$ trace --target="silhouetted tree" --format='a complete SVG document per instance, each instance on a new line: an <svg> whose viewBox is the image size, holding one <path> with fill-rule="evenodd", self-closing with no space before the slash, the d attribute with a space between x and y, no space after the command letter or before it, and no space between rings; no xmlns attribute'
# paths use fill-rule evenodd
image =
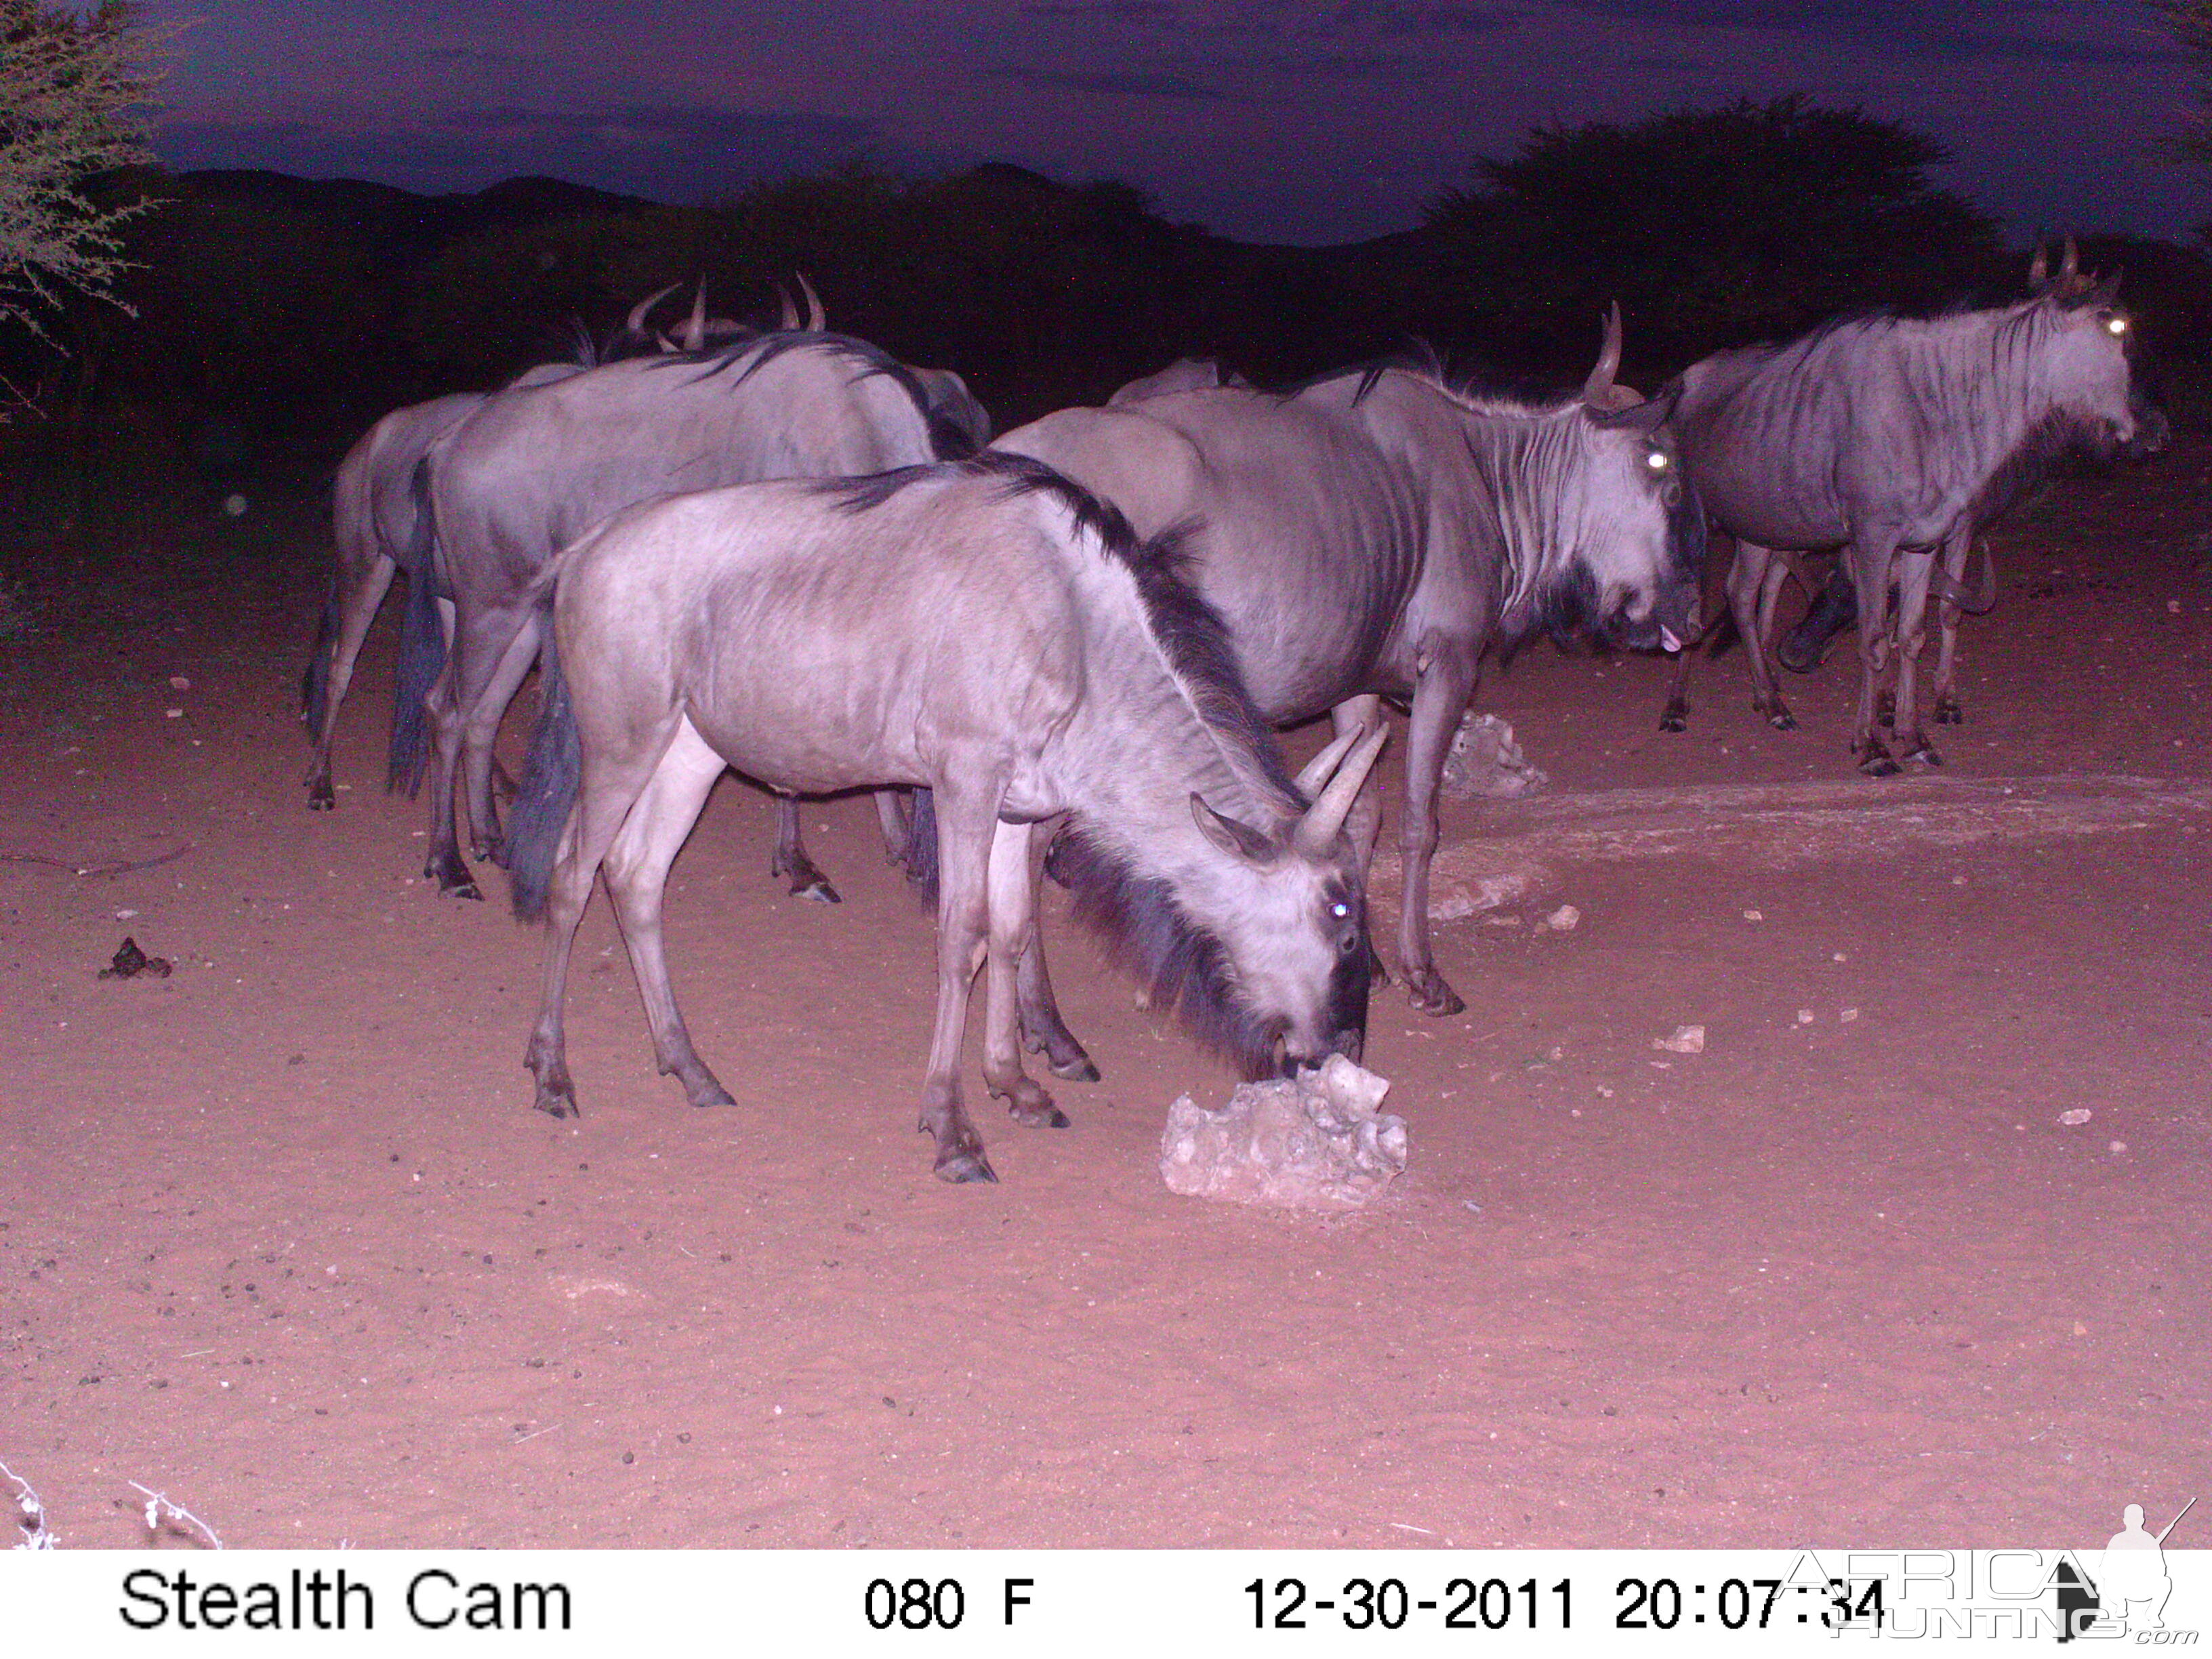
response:
<svg viewBox="0 0 2212 1659"><path fill-rule="evenodd" d="M2154 9L2162 14L2189 61L2195 82L2196 109L2185 118L2184 128L2175 139L2177 149L2192 160L2212 164L2212 0L2150 0Z"/></svg>

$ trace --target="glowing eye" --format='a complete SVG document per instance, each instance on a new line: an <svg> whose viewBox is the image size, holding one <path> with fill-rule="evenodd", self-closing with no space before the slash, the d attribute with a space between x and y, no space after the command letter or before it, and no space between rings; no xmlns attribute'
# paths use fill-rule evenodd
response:
<svg viewBox="0 0 2212 1659"><path fill-rule="evenodd" d="M2118 316L2113 316L2107 319L2106 325L2108 332L2116 337L2123 335L2127 331L2128 325L2125 319Z"/></svg>
<svg viewBox="0 0 2212 1659"><path fill-rule="evenodd" d="M1647 453L1647 465L1655 471L1666 470L1670 464L1669 458L1662 452L1654 450Z"/></svg>
<svg viewBox="0 0 2212 1659"><path fill-rule="evenodd" d="M1348 907L1342 903L1335 903L1331 906L1331 912L1334 916L1340 919L1348 916Z"/></svg>

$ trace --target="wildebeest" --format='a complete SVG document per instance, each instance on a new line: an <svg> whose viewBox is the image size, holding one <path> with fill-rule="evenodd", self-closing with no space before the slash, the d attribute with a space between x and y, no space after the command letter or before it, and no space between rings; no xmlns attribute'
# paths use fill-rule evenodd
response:
<svg viewBox="0 0 2212 1659"><path fill-rule="evenodd" d="M302 714L314 753L306 782L310 809L326 811L335 806L331 772L331 742L336 722L364 640L395 574L404 568L411 583L429 580L412 562L418 545L412 473L431 445L485 403L485 394L456 393L392 411L378 421L342 460L333 480L333 523L336 558L331 583L302 686ZM586 363L535 367L512 384L518 389L581 373Z"/></svg>
<svg viewBox="0 0 2212 1659"><path fill-rule="evenodd" d="M720 349L619 362L551 386L495 398L432 445L417 477L430 502L441 599L452 606L451 656L439 663L437 617L411 602L401 652L400 697L422 697L434 738L427 874L446 892L480 897L458 848L456 771L465 762L472 848L479 858L500 858L502 842L490 792L491 746L501 714L538 655L538 621L531 593L538 575L557 551L615 510L667 495L769 477L858 476L966 452L966 434L933 411L927 392L909 371L872 346L841 335L810 331L780 331ZM793 892L835 896L803 849L796 810L784 803L775 867L791 876ZM891 807L880 802L887 839L896 828Z"/></svg>
<svg viewBox="0 0 2212 1659"><path fill-rule="evenodd" d="M1444 1015L1465 1006L1434 968L1427 921L1429 867L1438 838L1435 799L1443 762L1486 652L1538 630L1589 623L1616 643L1643 647L1676 641L1689 631L1705 532L1693 495L1680 485L1664 428L1673 396L1644 401L1616 383L1621 338L1617 310L1608 320L1601 356L1578 396L1542 405L1473 395L1430 372L1389 367L1328 375L1285 397L1232 388L1168 394L1118 408L1063 410L1005 436L999 447L1035 456L1121 507L1144 534L1188 521L1194 579L1228 624L1243 675L1267 719L1285 726L1333 712L1340 734L1380 716L1378 696L1411 699L1401 842L1405 863L1399 957L1416 1007ZM1364 869L1380 823L1371 800L1354 822Z"/></svg>
<svg viewBox="0 0 2212 1659"><path fill-rule="evenodd" d="M1340 741L1304 780L1293 781L1242 683L1219 620L1182 578L1177 536L1140 541L1121 514L1032 461L991 454L843 482L781 481L675 496L620 514L563 554L530 592L555 611L550 692L515 813L513 868L518 915L553 923L540 1015L526 1051L538 1108L562 1117L576 1110L562 1030L565 976L574 931L603 865L645 1002L661 1072L676 1075L695 1106L732 1098L695 1053L667 979L659 918L666 872L726 764L781 792L811 793L901 783L933 790L939 835L939 997L921 1114L945 1180L995 1179L961 1101L958 1056L973 975L988 960L984 1078L1020 1122L1065 1124L1049 1095L1021 1069L1017 984L1043 969L1034 943L1033 827L1070 813L1079 908L1101 924L1164 1001L1252 1077L1358 1047L1370 978L1358 867L1342 826L1385 735Z"/></svg>
<svg viewBox="0 0 2212 1659"><path fill-rule="evenodd" d="M1899 768L1876 730L1876 702L1894 636L1896 740L1908 759L1939 760L1921 727L1916 678L1929 592L1945 601L1947 636L1936 687L1938 720L1957 715L1948 630L1983 597L1966 585L1973 534L2043 463L2069 446L2105 455L2162 446L2166 422L2136 393L2130 369L2130 322L2115 306L2118 275L2098 282L2075 270L2070 250L2063 269L2049 277L2038 262L2033 296L2014 305L1919 321L1878 316L1835 322L1789 345L1726 350L1692 366L1681 377L1674 422L1687 471L1714 523L1736 544L1728 594L1751 664L1755 708L1779 729L1794 726L1768 662L1774 601L1786 572L1776 553L1841 549L1856 603L1863 677L1851 746L1862 772L1886 776ZM1679 730L1683 709L1680 681L1662 724Z"/></svg>

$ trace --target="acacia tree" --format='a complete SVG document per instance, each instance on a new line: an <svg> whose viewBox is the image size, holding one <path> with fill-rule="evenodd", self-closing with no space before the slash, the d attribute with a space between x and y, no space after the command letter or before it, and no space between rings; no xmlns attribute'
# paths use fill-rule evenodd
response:
<svg viewBox="0 0 2212 1659"><path fill-rule="evenodd" d="M167 70L167 33L145 24L131 0L105 0L82 15L45 0L0 0L0 322L44 335L39 315L70 290L108 298L122 269L120 226L146 206L143 201L95 205L79 189L90 175L152 160L144 143L149 100Z"/></svg>

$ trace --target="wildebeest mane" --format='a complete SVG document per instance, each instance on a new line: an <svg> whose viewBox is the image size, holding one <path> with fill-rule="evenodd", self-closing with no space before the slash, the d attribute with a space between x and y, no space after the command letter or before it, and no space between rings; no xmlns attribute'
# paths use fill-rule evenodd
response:
<svg viewBox="0 0 2212 1659"><path fill-rule="evenodd" d="M740 384L778 358L794 351L812 349L843 356L860 367L856 380L878 374L891 380L905 392L925 422L935 454L943 460L965 459L976 448L970 435L935 408L921 380L905 366L873 344L849 336L804 329L775 331L688 351L667 354L661 361L669 366L687 365L700 368L699 380L711 378L744 362L733 384Z"/></svg>
<svg viewBox="0 0 2212 1659"><path fill-rule="evenodd" d="M1402 343L1397 349L1347 365L1318 372L1287 384L1266 389L1262 394L1279 402L1288 402L1320 386L1356 376L1359 377L1352 398L1355 406L1366 398L1386 374L1395 369L1440 386L1449 386L1443 360L1433 344L1424 338L1416 337Z"/></svg>
<svg viewBox="0 0 2212 1659"><path fill-rule="evenodd" d="M1272 1076L1277 1028L1255 1016L1241 996L1224 945L1177 905L1164 878L1140 874L1130 859L1111 848L1079 817L1073 819L1054 849L1054 872L1073 890L1074 914L1148 992L1152 1007L1171 1009L1199 1042L1229 1060L1248 1080Z"/></svg>

